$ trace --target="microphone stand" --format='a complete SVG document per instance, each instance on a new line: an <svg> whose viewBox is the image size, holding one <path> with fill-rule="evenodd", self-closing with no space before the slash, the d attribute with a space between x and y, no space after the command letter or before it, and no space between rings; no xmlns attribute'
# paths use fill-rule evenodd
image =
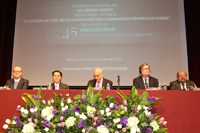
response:
<svg viewBox="0 0 200 133"><path fill-rule="evenodd" d="M118 88L120 91L120 75L116 76L118 77L118 81L117 79L118 84Z"/></svg>

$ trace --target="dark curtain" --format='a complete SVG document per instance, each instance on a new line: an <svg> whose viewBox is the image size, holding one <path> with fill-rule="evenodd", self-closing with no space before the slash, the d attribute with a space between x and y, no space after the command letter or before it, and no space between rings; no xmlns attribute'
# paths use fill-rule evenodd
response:
<svg viewBox="0 0 200 133"><path fill-rule="evenodd" d="M9 79L11 74L12 56L13 50L14 32L15 26L16 8L17 0L0 0L0 86L4 86L7 79Z"/></svg>
<svg viewBox="0 0 200 133"><path fill-rule="evenodd" d="M13 50L14 30L15 24L16 10L17 0L1 0L0 3L0 86L6 85L5 84L6 80L10 78L11 72L12 56ZM184 0L185 14L186 28L187 44L189 75L190 80L194 80L198 87L200 87L200 52L199 54L200 48L200 7L199 9L200 4L199 0Z"/></svg>

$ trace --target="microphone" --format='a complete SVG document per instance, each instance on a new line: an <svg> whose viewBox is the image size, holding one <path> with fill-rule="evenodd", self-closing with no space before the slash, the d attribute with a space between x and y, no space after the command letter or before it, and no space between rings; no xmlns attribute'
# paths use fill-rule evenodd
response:
<svg viewBox="0 0 200 133"><path fill-rule="evenodd" d="M120 89L120 74L116 77L118 77L118 81L117 79L118 85L118 89Z"/></svg>

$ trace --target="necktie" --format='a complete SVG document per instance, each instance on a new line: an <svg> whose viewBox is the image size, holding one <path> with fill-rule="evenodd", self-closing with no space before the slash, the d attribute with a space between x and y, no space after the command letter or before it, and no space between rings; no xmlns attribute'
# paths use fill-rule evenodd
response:
<svg viewBox="0 0 200 133"><path fill-rule="evenodd" d="M16 80L14 84L14 89L17 89L18 82Z"/></svg>
<svg viewBox="0 0 200 133"><path fill-rule="evenodd" d="M147 90L148 86L147 79L145 79L145 87Z"/></svg>
<svg viewBox="0 0 200 133"><path fill-rule="evenodd" d="M183 82L182 85L183 90L186 90Z"/></svg>
<svg viewBox="0 0 200 133"><path fill-rule="evenodd" d="M100 82L98 82L96 87L99 88L100 88Z"/></svg>

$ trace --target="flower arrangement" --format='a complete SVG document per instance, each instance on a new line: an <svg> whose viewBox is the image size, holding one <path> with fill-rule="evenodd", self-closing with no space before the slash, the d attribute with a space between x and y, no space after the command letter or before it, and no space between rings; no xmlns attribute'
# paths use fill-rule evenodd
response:
<svg viewBox="0 0 200 133"><path fill-rule="evenodd" d="M11 120L6 118L6 124L3 125L3 127L7 133L20 133L18 132L27 133L90 133L122 133L126 132L135 133L166 133L168 128L163 128L167 122L163 120L165 119L157 114L152 114L151 110L153 105L158 104L157 101L162 98L148 97L148 93L145 91L140 97L137 91L134 86L131 93L128 97L119 90L117 92L123 100L122 104L118 105L114 97L115 96L108 96L104 99L101 98L101 94L103 87L96 95L90 85L86 93L83 89L82 95L78 95L74 96L74 100L69 97L69 94L65 94L66 98L62 98L62 94L58 94L54 93L54 97L46 101L44 99L45 96L41 98L41 93L42 85L37 94L38 95L33 95L25 93L23 94L22 99L26 102L26 106L18 106L16 110L22 114L18 116L13 116ZM24 96L25 94L28 98Z"/></svg>

